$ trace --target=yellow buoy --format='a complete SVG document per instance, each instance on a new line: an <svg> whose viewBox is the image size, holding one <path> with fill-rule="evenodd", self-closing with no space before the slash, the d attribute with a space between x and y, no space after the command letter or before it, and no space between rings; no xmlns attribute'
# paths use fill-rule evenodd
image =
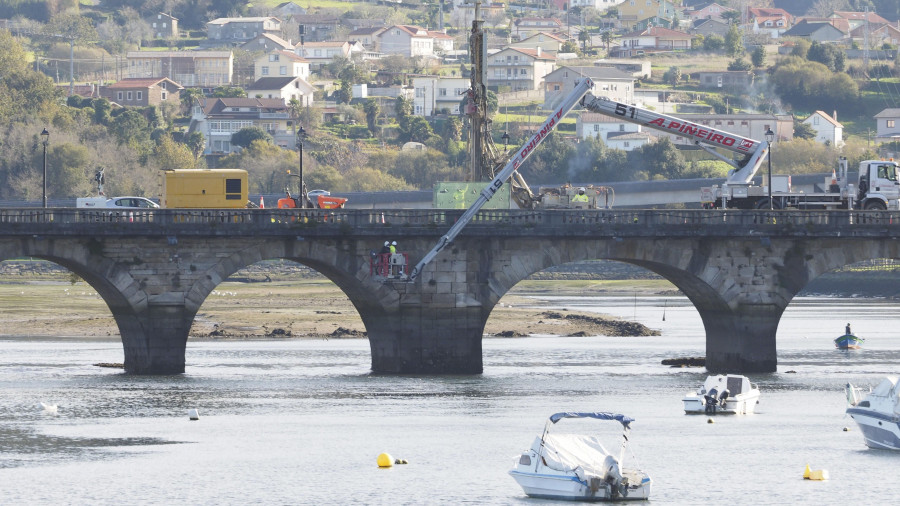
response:
<svg viewBox="0 0 900 506"><path fill-rule="evenodd" d="M819 481L828 480L829 476L827 470L821 469L823 470L811 470L809 478L811 480L815 480Z"/></svg>
<svg viewBox="0 0 900 506"><path fill-rule="evenodd" d="M381 453L377 458L377 463L379 467L385 468L392 467L394 463L394 460L392 456L386 453Z"/></svg>
<svg viewBox="0 0 900 506"><path fill-rule="evenodd" d="M810 470L808 463L803 475L804 479L820 481L827 480L829 479L829 475L827 470Z"/></svg>

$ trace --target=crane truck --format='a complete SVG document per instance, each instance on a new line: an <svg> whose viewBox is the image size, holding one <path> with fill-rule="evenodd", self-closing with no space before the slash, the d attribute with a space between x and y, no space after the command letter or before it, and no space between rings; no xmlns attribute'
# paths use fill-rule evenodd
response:
<svg viewBox="0 0 900 506"><path fill-rule="evenodd" d="M790 176L778 176L779 187L772 183L772 192L765 186L752 185L752 180L769 151L769 144L676 117L613 101L606 98L586 95L582 104L587 110L611 116L652 129L689 138L699 147L733 167L723 184L701 188L700 201L707 208L764 209L831 209L898 210L900 203L900 181L898 177L898 165L895 161L867 160L860 162L856 183L850 183L847 159L840 158L839 169L823 182L826 191L806 193L791 190ZM740 160L733 160L717 152L716 147L741 155Z"/></svg>
<svg viewBox="0 0 900 506"><path fill-rule="evenodd" d="M534 134L529 139L507 162L503 169L498 172L487 186L482 189L477 199L462 215L438 242L414 267L407 278L408 282L414 282L421 272L425 265L431 262L437 254L447 246L472 219L479 210L492 198L496 195L516 170L534 151L541 143L558 125L561 120L593 86L593 81L589 78L585 78L577 82L573 90L568 94Z"/></svg>

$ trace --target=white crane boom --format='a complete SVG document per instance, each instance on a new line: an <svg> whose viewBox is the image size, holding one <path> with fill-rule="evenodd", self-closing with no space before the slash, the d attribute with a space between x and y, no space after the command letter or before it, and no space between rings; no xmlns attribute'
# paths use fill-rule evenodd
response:
<svg viewBox="0 0 900 506"><path fill-rule="evenodd" d="M471 220L484 204L490 200L521 164L532 154L535 149L559 123L562 119L594 85L593 81L589 78L584 78L577 83L571 93L564 98L562 102L530 139L519 150L485 188L473 204L456 222L431 250L418 262L409 275L408 281L413 282L420 274L425 265L432 261L437 254L448 245Z"/></svg>
<svg viewBox="0 0 900 506"><path fill-rule="evenodd" d="M583 101L584 108L591 111L620 118L626 121L664 132L683 136L693 140L696 145L734 167L730 172L726 184L749 184L768 152L768 144L669 115L659 113L631 105L622 104L606 98L587 95ZM720 148L747 155L743 161L736 162L716 152L713 148Z"/></svg>

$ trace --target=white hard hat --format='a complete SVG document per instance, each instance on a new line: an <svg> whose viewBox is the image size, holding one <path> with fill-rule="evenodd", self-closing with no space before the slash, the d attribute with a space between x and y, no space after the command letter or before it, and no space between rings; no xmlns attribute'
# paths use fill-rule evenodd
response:
<svg viewBox="0 0 900 506"><path fill-rule="evenodd" d="M384 246L389 246L389 241L385 241L384 244Z"/></svg>
<svg viewBox="0 0 900 506"><path fill-rule="evenodd" d="M396 243L398 242L394 241L393 240L392 245L396 246L398 244Z"/></svg>
<svg viewBox="0 0 900 506"><path fill-rule="evenodd" d="M580 192L585 192L585 188L583 187L579 187L578 190Z"/></svg>

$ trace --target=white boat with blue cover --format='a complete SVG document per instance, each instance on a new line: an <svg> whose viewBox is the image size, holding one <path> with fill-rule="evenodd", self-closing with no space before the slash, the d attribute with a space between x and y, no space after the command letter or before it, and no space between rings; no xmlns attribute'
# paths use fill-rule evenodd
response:
<svg viewBox="0 0 900 506"><path fill-rule="evenodd" d="M645 500L649 498L651 483L650 477L640 469L621 468L628 439L632 418L619 414L600 412L567 412L553 414L546 423L543 434L535 439L531 447L519 456L510 474L530 497L561 500L592 501L627 500ZM615 456L606 450L596 436L573 434L550 434L550 427L565 418L589 418L619 422L623 427L623 439L619 455Z"/></svg>
<svg viewBox="0 0 900 506"><path fill-rule="evenodd" d="M846 387L847 399L850 406L846 411L857 423L863 435L865 443L868 447L877 449L900 450L900 385L897 377L886 377L864 397L861 389L848 383Z"/></svg>

